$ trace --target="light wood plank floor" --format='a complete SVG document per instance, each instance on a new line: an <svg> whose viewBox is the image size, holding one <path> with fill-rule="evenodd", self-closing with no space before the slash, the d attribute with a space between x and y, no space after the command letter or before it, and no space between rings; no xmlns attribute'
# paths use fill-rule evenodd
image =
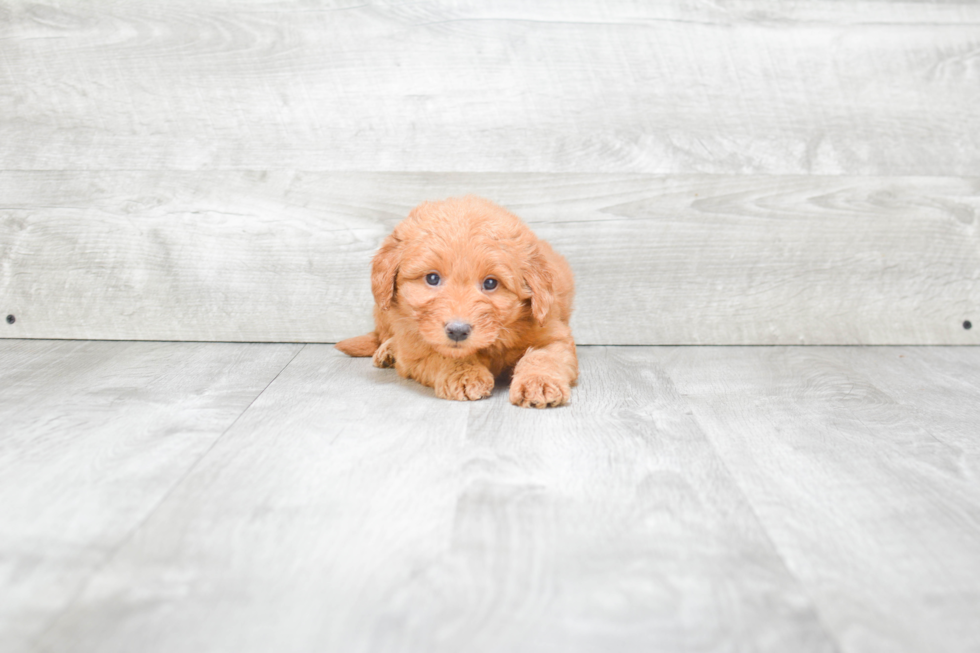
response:
<svg viewBox="0 0 980 653"><path fill-rule="evenodd" d="M7 340L0 342L0 633L4 652L309 651L977 651L980 633L980 348L582 347L582 380L570 407L543 412L514 409L501 388L488 400L468 404L437 400L430 391L322 345L160 343Z"/></svg>

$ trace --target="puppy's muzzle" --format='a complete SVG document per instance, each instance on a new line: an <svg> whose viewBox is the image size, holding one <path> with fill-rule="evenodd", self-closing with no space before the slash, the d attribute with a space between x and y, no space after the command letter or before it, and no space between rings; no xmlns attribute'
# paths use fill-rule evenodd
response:
<svg viewBox="0 0 980 653"><path fill-rule="evenodd" d="M445 326L445 330L447 337L455 342L460 342L466 339L472 332L472 327L470 324L459 321L452 321Z"/></svg>

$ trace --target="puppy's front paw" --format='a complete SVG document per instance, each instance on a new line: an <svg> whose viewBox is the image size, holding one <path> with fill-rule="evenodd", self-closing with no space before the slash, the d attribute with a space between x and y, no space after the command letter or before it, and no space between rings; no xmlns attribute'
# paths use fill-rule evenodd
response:
<svg viewBox="0 0 980 653"><path fill-rule="evenodd" d="M532 374L516 375L511 382L510 393L510 400L515 406L540 408L560 406L570 401L571 389L569 384L555 377Z"/></svg>
<svg viewBox="0 0 980 653"><path fill-rule="evenodd" d="M446 375L435 387L436 395L442 398L461 401L481 399L490 395L494 386L494 378L488 369L480 366L472 365L455 369Z"/></svg>
<svg viewBox="0 0 980 653"><path fill-rule="evenodd" d="M393 338L389 338L382 343L375 352L373 356L373 364L379 368L392 368L395 364L395 359L393 351Z"/></svg>

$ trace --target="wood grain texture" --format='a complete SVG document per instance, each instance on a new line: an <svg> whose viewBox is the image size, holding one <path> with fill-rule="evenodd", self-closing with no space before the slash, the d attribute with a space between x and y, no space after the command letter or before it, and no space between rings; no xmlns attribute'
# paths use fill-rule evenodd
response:
<svg viewBox="0 0 980 653"><path fill-rule="evenodd" d="M824 623L834 632L844 651L975 651L980 637L980 593L976 580L980 575L980 471L976 457L978 387L954 382L958 369L969 369L973 383L980 365L980 350L772 348L742 349L690 348L661 351L659 360L682 393L791 570L804 583ZM946 416L941 402L925 413L921 407L948 385L959 385L960 396L974 406L972 419ZM972 428L969 439L960 430L969 421ZM882 378L889 378L888 387L877 387Z"/></svg>
<svg viewBox="0 0 980 653"><path fill-rule="evenodd" d="M43 651L337 651L836 651L798 582L787 572L754 515L671 384L645 351L582 350L583 381L570 408L536 412L513 408L500 387L491 399L471 404L437 400L429 390L323 346L308 345L133 536L38 643Z"/></svg>
<svg viewBox="0 0 980 653"><path fill-rule="evenodd" d="M48 2L5 1L0 10L0 169L256 169L770 174L973 175L980 167L980 6L973 2L784 2L764 0L707 3L611 1L350 3L338 1L313 4L299 0L146 3L134 0Z"/></svg>
<svg viewBox="0 0 980 653"><path fill-rule="evenodd" d="M845 351L843 361L863 374L866 379L896 401L911 408L909 417L953 451L958 452L960 466L974 478L980 478L980 440L977 436L980 425L980 412L976 400L980 393L980 349L904 348L899 350L870 348L855 348Z"/></svg>
<svg viewBox="0 0 980 653"><path fill-rule="evenodd" d="M976 178L895 178L776 176L251 172L7 172L0 172L0 315L15 314L15 324L0 323L0 337L332 342L370 330L369 260L380 241L418 201L468 193L485 195L512 209L569 259L578 280L573 330L580 344L980 344L980 329L964 330L964 319L980 325L980 181Z"/></svg>
<svg viewBox="0 0 980 653"><path fill-rule="evenodd" d="M392 633L386 650L405 650L399 643L412 642L411 650L471 650L474 637L483 651L616 651L837 650L810 607L809 600L770 552L770 543L722 463L688 412L688 406L646 349L584 349L580 350L583 376L568 410L525 411L509 407L505 388L488 401L472 403L451 547L447 554L392 593L387 611L406 631ZM439 634L433 637L432 623L440 624Z"/></svg>
<svg viewBox="0 0 980 653"><path fill-rule="evenodd" d="M7 653L33 650L33 642L87 582L288 362L301 346L5 341L0 344L0 585L0 647Z"/></svg>

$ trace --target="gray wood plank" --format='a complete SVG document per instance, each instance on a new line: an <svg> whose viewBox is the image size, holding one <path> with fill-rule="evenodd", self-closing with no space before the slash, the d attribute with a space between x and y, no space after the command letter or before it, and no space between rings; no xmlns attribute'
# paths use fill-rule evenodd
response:
<svg viewBox="0 0 980 653"><path fill-rule="evenodd" d="M787 3L770 0L712 3L571 0L545 3L506 2L310 3L301 0L144 3L130 0L97 2L6 2L0 14L0 169L204 169L223 168L340 170L832 174L885 175L973 175L980 164L980 67L975 65L980 39L980 7L972 1L829 3L815 0Z"/></svg>
<svg viewBox="0 0 980 653"><path fill-rule="evenodd" d="M980 324L980 182L974 178L913 178L394 173L223 172L7 172L0 172L0 316L15 314L15 324L0 323L0 337L21 337L332 342L371 330L369 260L381 239L419 201L469 193L487 196L515 211L569 259L578 279L573 331L581 344L980 344L980 329L964 330L964 319Z"/></svg>
<svg viewBox="0 0 980 653"><path fill-rule="evenodd" d="M9 653L32 650L32 643L139 525L297 352L299 345L259 345L0 341L0 588L0 648Z"/></svg>
<svg viewBox="0 0 980 653"><path fill-rule="evenodd" d="M980 483L980 367L980 348L906 348L854 348L842 351L842 360L861 373L865 379L897 402L909 408L906 419L915 423L954 452L958 452L956 467Z"/></svg>
<svg viewBox="0 0 980 653"><path fill-rule="evenodd" d="M844 651L975 651L980 637L980 585L980 469L942 434L952 422L936 412L934 422L923 420L909 394L932 382L909 373L892 379L892 386L904 388L897 400L870 380L882 377L882 370L870 373L892 351L896 357L906 350L877 350L862 356L847 348L768 348L746 349L685 348L661 351L661 361L753 507L792 572L799 577L816 604L822 620L835 633ZM941 365L944 359L964 355L977 364L976 350L918 350L915 354ZM980 404L976 387L969 396L974 406Z"/></svg>
<svg viewBox="0 0 980 653"><path fill-rule="evenodd" d="M503 387L484 402L469 404L437 400L431 391L324 347L308 345L145 523L39 643L44 651L346 651L593 651L836 650L795 579L789 573L670 382L642 351L582 350L583 379L570 408L536 412L510 407Z"/></svg>
<svg viewBox="0 0 980 653"><path fill-rule="evenodd" d="M393 593L386 620L405 625L414 650L433 650L432 624L440 624L446 650L472 650L472 638L478 638L481 651L781 651L836 650L795 578L790 576L716 453L691 416L684 400L645 348L581 348L582 378L568 410L523 411L508 407L505 392L471 407L464 472L456 512L452 547L448 554ZM386 650L403 650L395 631ZM446 588L452 577L466 580Z"/></svg>

